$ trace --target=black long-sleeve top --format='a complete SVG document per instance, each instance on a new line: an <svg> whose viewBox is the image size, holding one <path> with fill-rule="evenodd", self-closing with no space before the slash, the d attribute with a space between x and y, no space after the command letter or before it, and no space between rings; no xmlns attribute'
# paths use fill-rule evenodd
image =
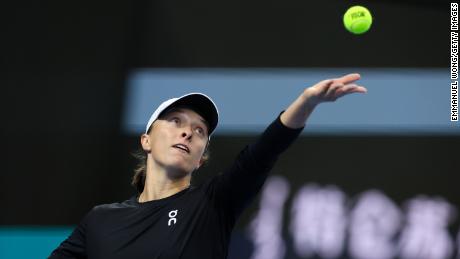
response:
<svg viewBox="0 0 460 259"><path fill-rule="evenodd" d="M162 199L139 203L136 196L123 202L96 206L86 215L68 238L62 242L58 248L53 251L49 258L135 258L140 259L147 258L152 259L195 258L206 259L227 257L231 232L239 215L261 188L268 174L279 154L283 152L298 136L302 129L291 129L283 125L279 117L270 124L256 142L244 148L231 166L221 174L212 177L199 186L192 186L173 195Z"/></svg>

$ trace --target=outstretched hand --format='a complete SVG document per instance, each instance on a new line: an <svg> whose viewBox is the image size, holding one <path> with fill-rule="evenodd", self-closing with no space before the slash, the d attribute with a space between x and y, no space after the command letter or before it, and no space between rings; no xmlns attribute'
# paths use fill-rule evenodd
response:
<svg viewBox="0 0 460 259"><path fill-rule="evenodd" d="M303 95L305 96L309 106L313 107L320 103L325 102L332 102L343 96L353 93L366 93L367 89L354 83L356 81L360 79L360 75L356 73L352 73L339 78L323 80L311 87L304 89Z"/></svg>
<svg viewBox="0 0 460 259"><path fill-rule="evenodd" d="M354 83L356 81L361 78L359 74L353 73L354 74L349 74L339 78L324 80L304 90L302 94L291 104L281 116L281 122L286 126L292 128L299 128L304 126L306 121L311 113L318 104L324 102L332 102L345 95L353 93L366 93L367 89Z"/></svg>

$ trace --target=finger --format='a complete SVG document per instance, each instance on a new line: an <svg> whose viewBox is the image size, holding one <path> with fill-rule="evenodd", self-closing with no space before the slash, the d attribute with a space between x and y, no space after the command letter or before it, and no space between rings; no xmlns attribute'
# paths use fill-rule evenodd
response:
<svg viewBox="0 0 460 259"><path fill-rule="evenodd" d="M354 84L350 84L350 86L349 84L346 90L347 93L366 93L367 91L368 90L364 87L359 85Z"/></svg>
<svg viewBox="0 0 460 259"><path fill-rule="evenodd" d="M367 88L366 88L362 86L357 86L353 91L353 92L360 93L367 93Z"/></svg>
<svg viewBox="0 0 460 259"><path fill-rule="evenodd" d="M314 84L313 88L317 89L318 93L321 95L325 95L329 90L334 81L331 79L327 79L329 80L325 80L321 81L315 85Z"/></svg>
<svg viewBox="0 0 460 259"><path fill-rule="evenodd" d="M329 79L321 81L315 85L315 87L322 88L327 88L331 86L334 82L334 80L332 79Z"/></svg>
<svg viewBox="0 0 460 259"><path fill-rule="evenodd" d="M336 96L336 92L343 88L345 86L342 84L336 83L332 83L325 95L324 96L325 98L329 98L328 99L333 97Z"/></svg>
<svg viewBox="0 0 460 259"><path fill-rule="evenodd" d="M360 74L356 73L350 73L352 74L348 74L334 80L335 82L339 82L343 84L347 84L352 83L360 79Z"/></svg>
<svg viewBox="0 0 460 259"><path fill-rule="evenodd" d="M336 93L339 96L337 97L341 97L348 94L355 93L366 93L367 91L367 89L365 87L354 84L349 84L339 89Z"/></svg>

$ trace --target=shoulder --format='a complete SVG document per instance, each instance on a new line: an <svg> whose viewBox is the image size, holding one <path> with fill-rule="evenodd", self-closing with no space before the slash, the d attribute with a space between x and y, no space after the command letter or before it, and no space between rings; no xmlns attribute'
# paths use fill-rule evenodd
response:
<svg viewBox="0 0 460 259"><path fill-rule="evenodd" d="M124 209L135 208L137 203L136 201L136 197L134 196L129 199L122 202L118 202L106 204L101 204L94 206L90 212L91 213L102 213L104 212L117 210Z"/></svg>

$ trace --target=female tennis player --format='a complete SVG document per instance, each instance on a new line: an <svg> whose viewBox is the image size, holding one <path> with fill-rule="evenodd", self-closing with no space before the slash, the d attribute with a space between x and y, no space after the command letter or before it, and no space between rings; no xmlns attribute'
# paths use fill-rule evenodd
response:
<svg viewBox="0 0 460 259"><path fill-rule="evenodd" d="M190 186L192 173L200 167L205 161L210 138L218 123L218 111L213 101L204 94L194 93L164 101L153 113L140 140L145 156L144 162L136 171L133 182L140 193L123 202L96 206L89 211L69 237L60 244L48 258L132 258L166 259L178 258L197 259L226 258L232 230L240 214L261 188L277 158L297 137L302 130L310 114L318 104L335 100L345 95L353 93L365 93L367 89L354 83L360 78L360 74L349 74L339 78L324 80L304 90L296 100L269 125L256 142L245 147L237 157L233 164L221 174L213 176L199 186ZM262 92L258 98L264 98Z"/></svg>

